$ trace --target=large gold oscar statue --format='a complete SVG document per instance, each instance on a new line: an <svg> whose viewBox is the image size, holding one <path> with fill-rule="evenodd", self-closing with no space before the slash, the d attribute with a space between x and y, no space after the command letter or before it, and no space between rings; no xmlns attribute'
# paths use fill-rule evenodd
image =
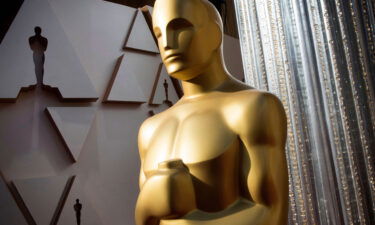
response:
<svg viewBox="0 0 375 225"><path fill-rule="evenodd" d="M158 43L162 59L170 75L181 80L184 92L183 98L167 110L146 120L140 128L138 142L141 161L140 182L140 191L136 207L136 225L283 225L287 223L288 201L288 180L285 154L286 128L286 117L281 102L272 94L256 90L234 79L228 72L223 61L222 52L223 27L220 16L212 4L205 0L157 0L153 12L153 27Z"/></svg>

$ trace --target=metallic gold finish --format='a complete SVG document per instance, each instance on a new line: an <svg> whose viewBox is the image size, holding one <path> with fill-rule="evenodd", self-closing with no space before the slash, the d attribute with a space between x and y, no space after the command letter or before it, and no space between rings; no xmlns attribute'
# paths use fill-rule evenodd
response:
<svg viewBox="0 0 375 225"><path fill-rule="evenodd" d="M141 158L140 191L136 207L136 225L210 225L281 225L287 223L288 205L288 177L285 152L287 122L283 106L277 97L269 93L256 90L234 79L227 71L222 56L222 22L216 9L206 0L157 0L153 13L153 27L163 61L170 75L181 80L185 95L182 99L169 109L146 120L140 128L138 144Z"/></svg>

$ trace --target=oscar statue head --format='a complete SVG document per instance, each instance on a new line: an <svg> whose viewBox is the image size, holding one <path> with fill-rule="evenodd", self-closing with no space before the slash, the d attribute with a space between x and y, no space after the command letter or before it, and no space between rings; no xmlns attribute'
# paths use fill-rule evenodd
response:
<svg viewBox="0 0 375 225"><path fill-rule="evenodd" d="M222 60L222 49L223 27L222 21L220 15L214 6L206 0L156 0L153 12L153 30L157 40L161 56L169 74L174 77L181 80L187 81L196 77L200 74L204 72L207 67L215 60Z"/></svg>

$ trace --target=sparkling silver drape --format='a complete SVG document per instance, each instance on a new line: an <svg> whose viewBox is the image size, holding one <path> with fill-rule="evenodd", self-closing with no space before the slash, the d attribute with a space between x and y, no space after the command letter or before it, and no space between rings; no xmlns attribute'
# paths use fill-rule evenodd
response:
<svg viewBox="0 0 375 225"><path fill-rule="evenodd" d="M247 83L257 88L275 93L283 102L288 118L288 142L287 151L290 187L290 209L289 224L319 224L323 225L360 224L375 224L375 106L374 102L375 66L375 19L374 14L375 0L235 0L239 30Z"/></svg>

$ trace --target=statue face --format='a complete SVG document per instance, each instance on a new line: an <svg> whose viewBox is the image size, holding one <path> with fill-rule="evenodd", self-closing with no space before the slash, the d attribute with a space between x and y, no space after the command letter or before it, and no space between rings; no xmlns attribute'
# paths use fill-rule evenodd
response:
<svg viewBox="0 0 375 225"><path fill-rule="evenodd" d="M215 50L218 49L221 43L221 32L216 24L210 20L205 6L198 0L157 0L153 12L153 29L158 41L159 48L161 56L169 74L174 77L181 80L189 80L201 74L211 62Z"/></svg>

